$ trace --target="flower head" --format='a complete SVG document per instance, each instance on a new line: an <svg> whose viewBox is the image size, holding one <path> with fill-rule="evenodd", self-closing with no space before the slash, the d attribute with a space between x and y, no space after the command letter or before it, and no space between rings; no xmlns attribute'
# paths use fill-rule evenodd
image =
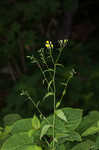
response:
<svg viewBox="0 0 99 150"><path fill-rule="evenodd" d="M64 39L64 44L68 42L68 39Z"/></svg>
<svg viewBox="0 0 99 150"><path fill-rule="evenodd" d="M59 40L59 43L61 47L65 47L68 41L68 39L63 39L65 40Z"/></svg>
<svg viewBox="0 0 99 150"><path fill-rule="evenodd" d="M51 41L46 41L46 44L45 45L48 49L53 48L53 45Z"/></svg>

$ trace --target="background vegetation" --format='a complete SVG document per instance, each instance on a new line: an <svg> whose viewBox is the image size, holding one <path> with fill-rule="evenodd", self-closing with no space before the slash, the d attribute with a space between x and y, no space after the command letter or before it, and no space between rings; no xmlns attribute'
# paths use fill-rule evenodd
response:
<svg viewBox="0 0 99 150"><path fill-rule="evenodd" d="M12 113L18 113L25 117L30 116L37 110L31 105L31 102L25 97L20 96L20 89L27 89L36 102L45 92L45 88L43 88L41 82L42 78L40 72L39 74L38 68L29 63L31 62L25 56L35 54L36 50L44 46L44 43L46 39L54 40L57 49L57 39L63 39L66 35L65 25L66 19L66 14L72 15L72 28L68 28L71 35L71 40L70 40L66 49L64 49L64 52L61 58L61 62L66 66L65 70L68 72L69 69L73 67L75 68L77 73L69 84L67 90L67 94L64 98L64 100L61 107L66 106L76 107L83 108L86 114L89 110L99 110L99 97L98 93L99 89L99 60L98 51L99 47L98 40L99 30L98 11L98 7L99 3L98 0L94 1L89 0L85 1L80 1L76 1L75 3L71 0L66 1L52 0L49 1L45 0L29 0L30 1L22 0L4 0L0 2L0 113L1 119L5 114ZM52 103L51 98L49 101L42 104L41 109L45 114L49 114L52 110Z"/></svg>

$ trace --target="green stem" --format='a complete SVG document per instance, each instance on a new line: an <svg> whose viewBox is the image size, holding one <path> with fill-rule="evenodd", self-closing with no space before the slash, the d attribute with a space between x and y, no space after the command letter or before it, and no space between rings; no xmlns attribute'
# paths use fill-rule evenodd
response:
<svg viewBox="0 0 99 150"><path fill-rule="evenodd" d="M54 110L53 123L53 150L55 146L54 137L55 139L55 112L56 106L55 108L56 103L55 105L56 101L56 92L55 79L56 69L56 65L54 63L54 71L53 80L54 94Z"/></svg>
<svg viewBox="0 0 99 150"><path fill-rule="evenodd" d="M54 60L52 54L52 48L50 48L50 55L52 60L53 66L54 64Z"/></svg>
<svg viewBox="0 0 99 150"><path fill-rule="evenodd" d="M61 54L63 50L63 48L59 48L59 53L55 62L56 65L59 60L61 55Z"/></svg>
<svg viewBox="0 0 99 150"><path fill-rule="evenodd" d="M49 69L48 65L44 57L46 67L48 68L46 69ZM50 71L49 70L49 75L52 80L52 75Z"/></svg>
<svg viewBox="0 0 99 150"><path fill-rule="evenodd" d="M70 80L72 79L73 75L74 74L70 75L67 81L62 93L64 93ZM66 93L64 94L62 94L60 99L59 102L61 103L63 98Z"/></svg>
<svg viewBox="0 0 99 150"><path fill-rule="evenodd" d="M49 123L49 122L46 118L42 113L39 108L38 108L36 104L28 93L26 95L27 97L32 103L40 114L42 116L43 116L44 119Z"/></svg>
<svg viewBox="0 0 99 150"><path fill-rule="evenodd" d="M44 79L46 80L48 86L48 82L49 83L43 70L39 62L36 64L38 65L40 69L42 74L43 74ZM53 93L53 90L50 86L50 88Z"/></svg>

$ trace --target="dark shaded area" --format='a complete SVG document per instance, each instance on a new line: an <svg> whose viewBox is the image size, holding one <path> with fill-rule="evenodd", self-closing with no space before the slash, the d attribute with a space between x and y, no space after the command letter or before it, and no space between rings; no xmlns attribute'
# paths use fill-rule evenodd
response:
<svg viewBox="0 0 99 150"><path fill-rule="evenodd" d="M29 116L38 111L32 106L30 101L27 101L27 98L20 96L20 89L25 89L29 91L35 102L42 97L45 92L45 88L43 88L41 83L42 79L41 75L38 70L37 66L32 66L28 60L27 60L26 56L37 52L35 51L43 46L46 39L53 40L55 41L57 47L57 40L67 38L71 39L61 58L62 63L66 66L65 71L66 71L73 66L76 69L77 73L71 82L68 86L67 93L62 104L62 106L78 107L82 108L87 112L90 110L99 110L99 51L99 22L98 15L99 1L97 0L94 1L90 0L83 1L73 0L63 1L57 0L42 0L42 2L39 0L20 0L4 0L0 2L0 110L1 116L9 113L16 112L21 114L24 116ZM53 103L50 98L49 102L42 103L41 108L46 114L51 112Z"/></svg>

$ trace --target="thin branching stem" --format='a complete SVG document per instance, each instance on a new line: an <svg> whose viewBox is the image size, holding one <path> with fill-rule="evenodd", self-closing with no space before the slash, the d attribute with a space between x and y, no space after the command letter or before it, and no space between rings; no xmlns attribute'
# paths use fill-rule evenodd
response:
<svg viewBox="0 0 99 150"><path fill-rule="evenodd" d="M71 79L72 79L73 75L73 74L70 76L69 77L67 80L67 82L66 82L62 93L63 93L66 91L67 87L68 84ZM64 94L62 94L60 100L59 99L60 103L61 103L64 96ZM67 93L65 93L65 94L66 94Z"/></svg>
<svg viewBox="0 0 99 150"><path fill-rule="evenodd" d="M55 79L56 69L56 65L54 63L54 71L53 80L54 94L54 100L53 105L54 103L54 109L53 107L54 111L53 122L53 150L55 146L55 140L54 142L55 136L55 110L56 106L55 108L56 103L55 105L56 101L56 92Z"/></svg>
<svg viewBox="0 0 99 150"><path fill-rule="evenodd" d="M53 64L54 66L54 61L52 53L52 48L50 48L50 56Z"/></svg>
<svg viewBox="0 0 99 150"><path fill-rule="evenodd" d="M31 96L30 97L29 93L26 93L27 98L30 100L37 110L44 119L49 123L49 122L40 110L36 104L33 100Z"/></svg>
<svg viewBox="0 0 99 150"><path fill-rule="evenodd" d="M61 54L63 50L63 48L59 48L59 53L56 59L55 64L57 64L60 58Z"/></svg>
<svg viewBox="0 0 99 150"><path fill-rule="evenodd" d="M38 65L41 72L43 76L47 83L48 86L49 81L48 83L48 79L47 79L45 74L39 62L37 62L37 66ZM50 88L53 93L53 90L51 86L50 87Z"/></svg>
<svg viewBox="0 0 99 150"><path fill-rule="evenodd" d="M49 69L47 62L44 56L44 61L47 68L49 70ZM50 71L49 71L48 72L50 77L52 80L52 75ZM52 93L53 91L53 90L50 85L51 91ZM47 83L48 85L48 82Z"/></svg>

